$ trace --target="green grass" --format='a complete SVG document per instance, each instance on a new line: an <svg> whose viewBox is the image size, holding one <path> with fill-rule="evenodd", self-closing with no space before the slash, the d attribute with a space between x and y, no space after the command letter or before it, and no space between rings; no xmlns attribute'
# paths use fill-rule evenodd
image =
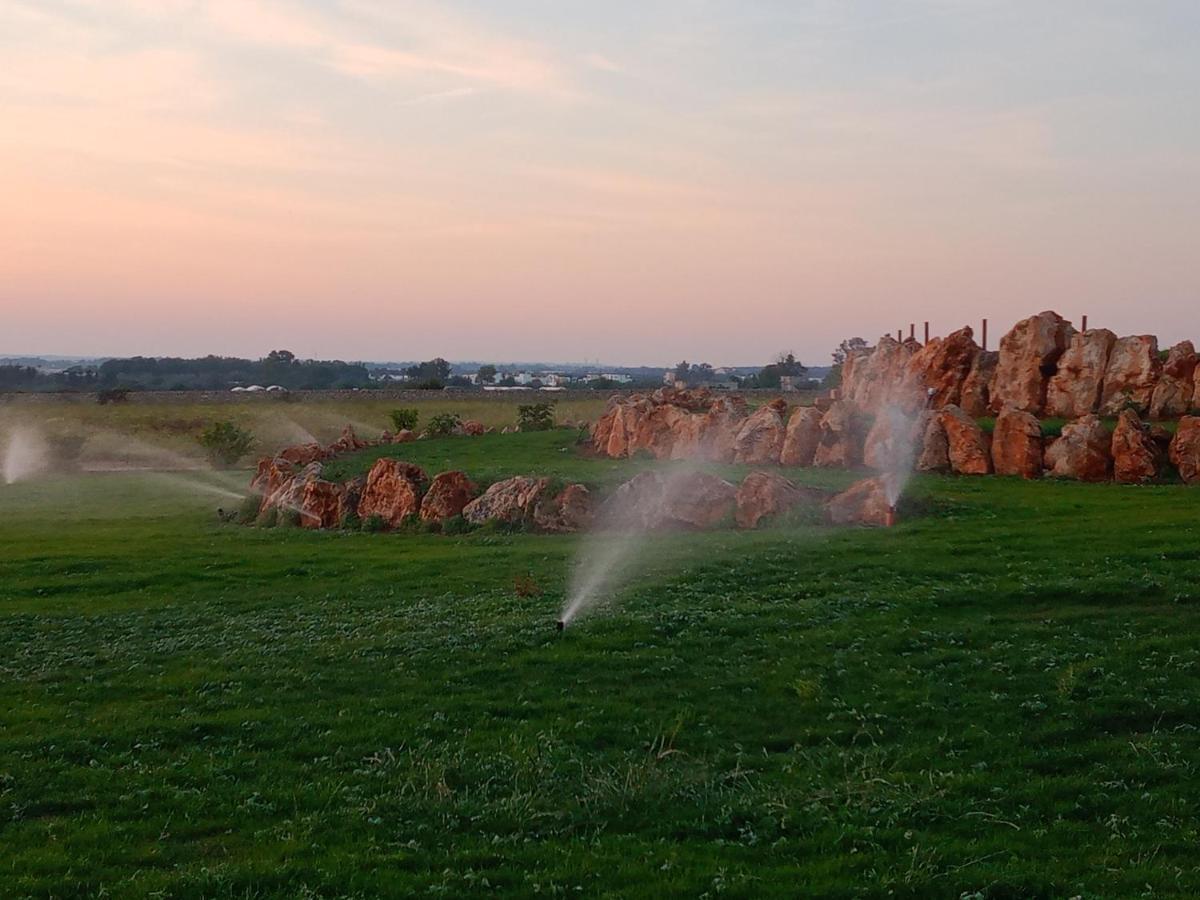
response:
<svg viewBox="0 0 1200 900"><path fill-rule="evenodd" d="M552 629L581 538L527 535L368 535L222 527L211 512L220 497L189 493L189 481L126 473L0 485L0 895L154 897L579 895L584 896L1062 897L1193 896L1200 892L1195 809L1200 799L1200 645L1200 494L1181 488L918 477L910 492L931 514L882 531L801 527L645 539L647 567L612 612L558 636ZM579 458L570 431L431 441L391 448L432 471L459 467L482 478L532 471L604 485L644 464ZM513 589L516 577L531 576L544 593L521 597ZM793 473L816 483L835 483L847 473Z"/></svg>

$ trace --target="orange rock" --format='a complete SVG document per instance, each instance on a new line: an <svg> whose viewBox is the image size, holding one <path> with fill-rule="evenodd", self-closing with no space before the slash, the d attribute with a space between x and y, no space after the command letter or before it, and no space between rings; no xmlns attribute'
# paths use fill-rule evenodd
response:
<svg viewBox="0 0 1200 900"><path fill-rule="evenodd" d="M1160 377L1152 395L1149 413L1152 419L1168 419L1185 415L1191 410L1195 397L1195 386L1198 357L1192 341L1183 341L1170 349Z"/></svg>
<svg viewBox="0 0 1200 900"><path fill-rule="evenodd" d="M1044 455L1042 430L1038 419L1029 413L1007 407L996 419L992 443L992 459L995 473L999 475L1018 476L1028 479L1036 479L1042 475Z"/></svg>
<svg viewBox="0 0 1200 900"><path fill-rule="evenodd" d="M363 449L368 446L365 442L361 441L357 436L352 426L347 424L344 428L338 440L331 444L327 452L329 456L352 452Z"/></svg>
<svg viewBox="0 0 1200 900"><path fill-rule="evenodd" d="M474 420L468 420L462 423L461 428L462 434L468 436L480 436L486 433L486 427L481 423Z"/></svg>
<svg viewBox="0 0 1200 900"><path fill-rule="evenodd" d="M1115 415L1129 407L1141 415L1147 412L1161 371L1161 362L1159 358L1157 338L1148 335L1119 338L1114 345L1105 372L1101 404L1101 411L1107 415Z"/></svg>
<svg viewBox="0 0 1200 900"><path fill-rule="evenodd" d="M746 401L740 396L716 398L699 420L697 440L699 451L699 458L717 462L733 462L736 439L742 423L747 418L748 412Z"/></svg>
<svg viewBox="0 0 1200 900"><path fill-rule="evenodd" d="M939 410L937 414L940 423L946 434L950 467L956 474L985 475L992 471L990 447L989 439L975 420L958 407L952 405Z"/></svg>
<svg viewBox="0 0 1200 900"><path fill-rule="evenodd" d="M784 415L787 409L787 403L780 398L762 406L744 421L735 438L734 445L734 463L752 465L778 464L783 446L786 430Z"/></svg>
<svg viewBox="0 0 1200 900"><path fill-rule="evenodd" d="M1169 450L1170 461L1177 469L1182 479L1188 484L1200 484L1200 416L1187 416L1180 420L1176 433L1171 442Z"/></svg>
<svg viewBox="0 0 1200 900"><path fill-rule="evenodd" d="M401 429L392 436L391 443L396 444L401 444L411 442L417 440L417 436L411 429Z"/></svg>
<svg viewBox="0 0 1200 900"><path fill-rule="evenodd" d="M532 523L537 531L552 533L573 533L587 528L591 523L593 516L593 507L592 496L586 487L580 484L569 484L561 491L551 496L545 491L533 506Z"/></svg>
<svg viewBox="0 0 1200 900"><path fill-rule="evenodd" d="M818 467L831 468L853 468L861 463L863 439L858 411L851 402L839 401L832 404L821 420L821 439L814 456L814 465Z"/></svg>
<svg viewBox="0 0 1200 900"><path fill-rule="evenodd" d="M735 521L739 528L752 529L758 526L762 521L774 518L804 504L818 504L824 497L823 492L812 489L802 488L777 473L760 471L749 474L738 488L735 499Z"/></svg>
<svg viewBox="0 0 1200 900"><path fill-rule="evenodd" d="M821 438L821 421L824 413L814 407L799 407L792 414L786 426L783 444L780 455L780 463L785 466L812 466Z"/></svg>
<svg viewBox="0 0 1200 900"><path fill-rule="evenodd" d="M934 408L960 404L964 385L980 352L980 348L973 339L973 329L964 327L943 338L935 338L914 354L907 363L904 382L900 395L891 397L892 403L908 411L914 411L928 406Z"/></svg>
<svg viewBox="0 0 1200 900"><path fill-rule="evenodd" d="M1044 407L1048 380L1055 373L1057 362L1066 349L1074 333L1070 324L1054 311L1046 311L1021 321L1001 339L998 363L989 389L991 410L997 414L1008 406L1037 415L1041 414Z"/></svg>
<svg viewBox="0 0 1200 900"><path fill-rule="evenodd" d="M1074 334L1067 349L1059 360L1056 374L1048 382L1045 409L1047 415L1071 419L1090 414L1098 410L1110 355L1117 339L1114 333L1106 329L1090 329L1085 332Z"/></svg>
<svg viewBox="0 0 1200 900"><path fill-rule="evenodd" d="M641 472L615 490L600 508L598 517L601 527L640 530L671 529L708 529L720 524L734 512L737 489L732 484L707 473L685 470L663 472L653 471Z"/></svg>
<svg viewBox="0 0 1200 900"><path fill-rule="evenodd" d="M458 471L449 471L438 474L430 484L421 501L419 516L424 522L440 521L460 515L465 507L479 491L464 472Z"/></svg>
<svg viewBox="0 0 1200 900"><path fill-rule="evenodd" d="M378 460L369 472L358 508L358 514L363 520L378 515L388 527L397 527L407 518L419 514L424 485L428 482L425 472L418 467L395 459L384 458Z"/></svg>
<svg viewBox="0 0 1200 900"><path fill-rule="evenodd" d="M1154 480L1158 476L1159 456L1157 447L1148 430L1134 411L1126 409L1120 414L1112 439L1111 446L1115 480L1121 483L1143 483Z"/></svg>
<svg viewBox="0 0 1200 900"><path fill-rule="evenodd" d="M462 514L472 524L480 525L490 521L498 521L511 524L532 520L534 506L550 484L550 479L518 476L491 485L482 495L473 500L464 507Z"/></svg>
<svg viewBox="0 0 1200 900"><path fill-rule="evenodd" d="M999 360L999 353L995 351L980 351L976 356L962 386L961 395L961 406L967 414L976 418L987 416L990 412L990 384Z"/></svg>
<svg viewBox="0 0 1200 900"><path fill-rule="evenodd" d="M296 466L303 467L315 462L322 461L328 457L328 452L317 443L311 443L285 448L279 452L278 457Z"/></svg>
<svg viewBox="0 0 1200 900"><path fill-rule="evenodd" d="M319 479L315 479L306 482L303 487L298 506L301 527L313 529L335 528L340 524L344 490L341 485Z"/></svg>
<svg viewBox="0 0 1200 900"><path fill-rule="evenodd" d="M826 505L826 515L831 523L837 525L855 524L859 525L884 526L889 523L890 509L885 482L882 476L858 481L848 489L832 498Z"/></svg>
<svg viewBox="0 0 1200 900"><path fill-rule="evenodd" d="M1111 449L1112 438L1097 415L1088 415L1064 426L1061 437L1050 443L1046 450L1045 461L1046 468L1053 477L1074 479L1084 481L1105 481L1109 479L1112 467Z"/></svg>

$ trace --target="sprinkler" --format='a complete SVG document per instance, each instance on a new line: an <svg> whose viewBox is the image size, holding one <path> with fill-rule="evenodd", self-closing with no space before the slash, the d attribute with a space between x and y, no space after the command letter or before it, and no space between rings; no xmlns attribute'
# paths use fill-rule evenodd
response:
<svg viewBox="0 0 1200 900"><path fill-rule="evenodd" d="M894 527L897 522L897 513L895 505L888 505L885 521L885 527Z"/></svg>
<svg viewBox="0 0 1200 900"><path fill-rule="evenodd" d="M560 619L556 621L556 629L559 633L565 631L566 625L566 620Z"/></svg>

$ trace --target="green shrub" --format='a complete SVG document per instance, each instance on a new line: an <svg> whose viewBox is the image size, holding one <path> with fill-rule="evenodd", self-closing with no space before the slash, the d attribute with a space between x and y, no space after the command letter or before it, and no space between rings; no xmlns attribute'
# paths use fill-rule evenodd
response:
<svg viewBox="0 0 1200 900"><path fill-rule="evenodd" d="M342 518L340 525L340 529L350 531L358 531L362 529L362 521L357 514L349 513Z"/></svg>
<svg viewBox="0 0 1200 900"><path fill-rule="evenodd" d="M549 401L518 405L518 427L521 432L551 430L554 426L554 402Z"/></svg>
<svg viewBox="0 0 1200 900"><path fill-rule="evenodd" d="M390 419L393 425L394 431L411 430L415 430L419 419L419 411L415 408L401 408L390 411Z"/></svg>
<svg viewBox="0 0 1200 900"><path fill-rule="evenodd" d="M255 526L262 528L273 528L277 526L279 521L279 512L277 507L272 507L259 514L255 520Z"/></svg>
<svg viewBox="0 0 1200 900"><path fill-rule="evenodd" d="M451 434L461 427L462 421L460 414L450 412L445 412L432 415L426 428L426 433L432 436L443 436Z"/></svg>
<svg viewBox="0 0 1200 900"><path fill-rule="evenodd" d="M254 524L259 515L259 510L263 500L262 496L255 494L251 494L244 498L240 503L237 514L237 520L239 524L245 525Z"/></svg>
<svg viewBox="0 0 1200 900"><path fill-rule="evenodd" d="M471 523L460 514L445 520L441 522L441 530L444 535L459 535L469 533L472 529Z"/></svg>
<svg viewBox="0 0 1200 900"><path fill-rule="evenodd" d="M379 533L386 530L386 523L382 517L378 515L372 515L361 521L361 527L363 532L370 533Z"/></svg>
<svg viewBox="0 0 1200 900"><path fill-rule="evenodd" d="M199 444L205 448L212 464L217 467L228 468L237 464L252 448L254 444L253 434L229 421L222 421L211 424L197 439Z"/></svg>
<svg viewBox="0 0 1200 900"><path fill-rule="evenodd" d="M294 509L284 509L279 511L277 519L277 523L278 527L289 528L299 528L301 524L301 517L299 511Z"/></svg>

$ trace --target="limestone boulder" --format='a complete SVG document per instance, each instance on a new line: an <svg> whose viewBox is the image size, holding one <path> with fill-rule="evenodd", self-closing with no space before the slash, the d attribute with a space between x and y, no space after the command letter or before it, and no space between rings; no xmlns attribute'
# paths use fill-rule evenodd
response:
<svg viewBox="0 0 1200 900"><path fill-rule="evenodd" d="M734 442L734 463L748 465L779 464L785 438L786 428L784 416L787 411L786 400L776 399L761 407L749 416L740 427Z"/></svg>
<svg viewBox="0 0 1200 900"><path fill-rule="evenodd" d="M699 451L699 458L717 462L732 462L735 454L736 440L742 424L749 414L745 400L738 396L717 398L701 416L697 424L698 432L697 438Z"/></svg>
<svg viewBox="0 0 1200 900"><path fill-rule="evenodd" d="M297 510L302 528L319 529L336 528L340 524L343 504L344 486L318 478L305 482L301 491Z"/></svg>
<svg viewBox="0 0 1200 900"><path fill-rule="evenodd" d="M1055 374L1058 361L1066 350L1075 332L1070 324L1054 311L1046 311L1021 321L1001 339L998 362L989 389L990 409L996 414L1008 406L1037 415L1041 414L1044 408L1048 381Z"/></svg>
<svg viewBox="0 0 1200 900"><path fill-rule="evenodd" d="M994 376L999 359L998 351L981 351L975 356L970 370L964 380L961 391L961 407L967 414L977 418L990 415L990 384Z"/></svg>
<svg viewBox="0 0 1200 900"><path fill-rule="evenodd" d="M826 498L823 491L798 486L778 473L758 471L748 474L738 488L735 499L735 522L740 529L755 529L762 521L768 521L799 507L819 504Z"/></svg>
<svg viewBox="0 0 1200 900"><path fill-rule="evenodd" d="M348 480L343 484L339 500L339 506L337 520L339 524L343 524L350 516L357 516L361 498L366 486L366 476L361 476Z"/></svg>
<svg viewBox="0 0 1200 900"><path fill-rule="evenodd" d="M363 449L369 445L358 438L353 427L348 424L344 428L339 438L328 447L328 455L333 456Z"/></svg>
<svg viewBox="0 0 1200 900"><path fill-rule="evenodd" d="M975 419L967 415L961 408L951 405L938 411L937 416L946 435L950 468L955 474L976 475L986 475L992 471L990 444L989 439Z"/></svg>
<svg viewBox="0 0 1200 900"><path fill-rule="evenodd" d="M680 470L667 472L649 471L640 473L618 487L599 509L598 518L602 527L638 530L676 529L699 530L714 528L732 516L735 508L737 487L709 473Z"/></svg>
<svg viewBox="0 0 1200 900"><path fill-rule="evenodd" d="M826 516L831 523L837 525L852 525L885 526L889 523L890 507L886 485L882 476L858 481L848 489L830 499L826 505Z"/></svg>
<svg viewBox="0 0 1200 900"><path fill-rule="evenodd" d="M934 408L960 404L964 384L974 365L980 349L973 338L973 329L965 327L943 338L934 338L914 353L907 363L903 387L899 396L892 396L891 402L910 412L928 406Z"/></svg>
<svg viewBox="0 0 1200 900"><path fill-rule="evenodd" d="M1200 416L1187 416L1180 420L1175 434L1170 443L1169 452L1170 461L1177 469L1184 482L1190 485L1200 484Z"/></svg>
<svg viewBox="0 0 1200 900"><path fill-rule="evenodd" d="M473 420L465 420L460 427L461 433L465 436L480 436L486 433L486 427L480 422Z"/></svg>
<svg viewBox="0 0 1200 900"><path fill-rule="evenodd" d="M477 487L463 471L449 471L438 474L431 482L421 501L419 515L422 520L428 522L438 522L460 515L465 507L478 493Z"/></svg>
<svg viewBox="0 0 1200 900"><path fill-rule="evenodd" d="M1117 340L1116 334L1106 329L1091 329L1074 334L1067 349L1059 360L1056 374L1048 381L1045 415L1073 419L1096 412L1100 405L1103 386L1111 352Z"/></svg>
<svg viewBox="0 0 1200 900"><path fill-rule="evenodd" d="M378 516L388 528L398 527L405 519L419 514L423 493L428 480L424 470L414 465L391 458L378 459L369 472L358 507L358 515L363 519Z"/></svg>
<svg viewBox="0 0 1200 900"><path fill-rule="evenodd" d="M1061 437L1051 442L1047 448L1045 458L1045 468L1052 477L1098 482L1110 480L1112 468L1112 438L1098 416L1090 414L1064 426Z"/></svg>
<svg viewBox="0 0 1200 900"><path fill-rule="evenodd" d="M1194 404L1198 357L1192 341L1184 341L1170 348L1159 379L1152 394L1149 413L1152 419L1172 419L1188 414Z"/></svg>
<svg viewBox="0 0 1200 900"><path fill-rule="evenodd" d="M1101 410L1106 415L1116 415L1126 408L1132 409L1140 415L1147 413L1160 374L1162 364L1159 358L1157 338L1149 335L1122 337L1115 342L1105 372L1101 404Z"/></svg>
<svg viewBox="0 0 1200 900"><path fill-rule="evenodd" d="M867 467L880 471L894 473L911 471L914 465L918 442L923 430L924 420L922 415L909 413L896 406L890 405L877 413L874 421L864 440L863 461Z"/></svg>
<svg viewBox="0 0 1200 900"><path fill-rule="evenodd" d="M530 520L536 503L546 491L550 483L550 479L518 476L492 484L484 493L467 504L462 511L464 518L472 524L479 525L492 521L515 524Z"/></svg>
<svg viewBox="0 0 1200 900"><path fill-rule="evenodd" d="M917 431L919 440L915 464L916 471L927 472L949 472L951 468L948 437L938 411L928 411L919 418Z"/></svg>
<svg viewBox="0 0 1200 900"><path fill-rule="evenodd" d="M265 511L273 508L282 511L290 511L301 515L304 502L305 489L310 482L320 480L322 473L322 465L318 462L314 462L297 471L293 470L294 474L277 481L272 488L265 493L259 511Z"/></svg>
<svg viewBox="0 0 1200 900"><path fill-rule="evenodd" d="M251 490L265 497L276 492L284 483L291 480L297 472L297 466L282 457L263 457L258 462L255 474L252 478L250 484Z"/></svg>
<svg viewBox="0 0 1200 900"><path fill-rule="evenodd" d="M824 414L815 407L799 407L791 414L786 426L783 444L780 455L780 464L786 466L812 466L821 438L821 421Z"/></svg>
<svg viewBox="0 0 1200 900"><path fill-rule="evenodd" d="M821 419L821 437L814 456L814 466L826 468L852 468L862 463L862 453L865 436L862 432L862 425L856 405L847 401L835 401Z"/></svg>
<svg viewBox="0 0 1200 900"><path fill-rule="evenodd" d="M313 442L289 447L282 450L277 454L278 458L282 459L295 466L303 467L315 462L323 461L329 457L329 452L318 443Z"/></svg>
<svg viewBox="0 0 1200 900"><path fill-rule="evenodd" d="M855 405L864 412L873 413L890 403L902 399L908 363L921 347L914 341L898 341L890 336L884 336L870 353L855 356L849 370L843 369L843 381L840 398Z"/></svg>
<svg viewBox="0 0 1200 900"><path fill-rule="evenodd" d="M416 433L409 429L401 429L391 436L391 443L396 444L401 444L415 441L417 437Z"/></svg>
<svg viewBox="0 0 1200 900"><path fill-rule="evenodd" d="M536 531L549 533L574 533L585 529L592 523L594 511L593 497L585 485L579 484L569 484L560 491L543 490L534 504L532 510L532 526Z"/></svg>
<svg viewBox="0 0 1200 900"><path fill-rule="evenodd" d="M997 475L1017 476L1027 479L1036 479L1042 475L1044 455L1043 436L1039 420L1031 414L1010 407L1002 411L996 420L992 440L992 457L994 470Z"/></svg>
<svg viewBox="0 0 1200 900"><path fill-rule="evenodd" d="M1112 437L1113 474L1116 481L1129 484L1145 483L1155 479L1159 471L1159 450L1149 430L1132 410L1125 409L1120 415Z"/></svg>

